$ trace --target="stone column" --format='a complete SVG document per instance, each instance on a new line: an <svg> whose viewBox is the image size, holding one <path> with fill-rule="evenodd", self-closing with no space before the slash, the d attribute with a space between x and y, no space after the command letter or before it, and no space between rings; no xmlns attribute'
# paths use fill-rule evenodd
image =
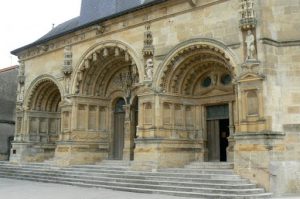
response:
<svg viewBox="0 0 300 199"><path fill-rule="evenodd" d="M227 152L227 162L233 162L234 160L234 147L235 143L234 136L234 118L233 101L229 102L229 128L230 134L228 138L228 146L226 150Z"/></svg>
<svg viewBox="0 0 300 199"><path fill-rule="evenodd" d="M123 160L130 160L130 154L132 143L132 133L131 129L132 123L131 106L130 104L126 104L128 105L124 105L125 114L124 129L124 141L123 156Z"/></svg>

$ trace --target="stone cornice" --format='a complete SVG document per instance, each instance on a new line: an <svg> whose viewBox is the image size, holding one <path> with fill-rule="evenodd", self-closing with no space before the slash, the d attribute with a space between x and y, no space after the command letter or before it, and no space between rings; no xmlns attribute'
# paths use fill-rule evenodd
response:
<svg viewBox="0 0 300 199"><path fill-rule="evenodd" d="M282 41L278 41L268 38L263 38L259 39L262 43L263 44L269 45L277 47L285 47L300 46L300 40Z"/></svg>
<svg viewBox="0 0 300 199"><path fill-rule="evenodd" d="M266 131L262 131L264 132L236 132L234 135L234 139L237 140L241 140L258 139L282 139L284 138L286 134L282 132Z"/></svg>

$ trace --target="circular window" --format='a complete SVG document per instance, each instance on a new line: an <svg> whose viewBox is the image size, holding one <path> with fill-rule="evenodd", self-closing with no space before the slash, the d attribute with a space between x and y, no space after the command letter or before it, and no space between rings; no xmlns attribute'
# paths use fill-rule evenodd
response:
<svg viewBox="0 0 300 199"><path fill-rule="evenodd" d="M205 77L207 78L203 79L202 84L202 86L207 88L208 87L212 84L212 81L210 77Z"/></svg>
<svg viewBox="0 0 300 199"><path fill-rule="evenodd" d="M221 79L221 83L224 85L228 85L232 82L232 78L231 75L227 74L226 74L222 76Z"/></svg>

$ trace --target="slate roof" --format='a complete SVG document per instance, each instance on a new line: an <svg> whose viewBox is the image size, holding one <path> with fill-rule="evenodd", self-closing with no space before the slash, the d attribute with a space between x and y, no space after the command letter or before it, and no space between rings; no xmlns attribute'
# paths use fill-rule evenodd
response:
<svg viewBox="0 0 300 199"><path fill-rule="evenodd" d="M48 41L62 36L75 31L107 20L124 15L125 14L154 5L160 3L167 1L168 0L82 0L80 16L76 17L65 22L57 26L50 31L39 39L32 43L14 50L11 53L15 55L20 52L26 49L43 43Z"/></svg>

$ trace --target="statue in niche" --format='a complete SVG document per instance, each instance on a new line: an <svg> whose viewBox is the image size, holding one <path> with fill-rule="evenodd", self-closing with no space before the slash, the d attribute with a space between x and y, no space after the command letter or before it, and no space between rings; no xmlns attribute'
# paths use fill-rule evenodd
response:
<svg viewBox="0 0 300 199"><path fill-rule="evenodd" d="M154 66L152 58L148 58L146 62L146 66L145 69L146 75L145 79L150 80L152 80L153 76L153 64Z"/></svg>
<svg viewBox="0 0 300 199"><path fill-rule="evenodd" d="M248 30L245 42L247 47L247 54L246 61L249 60L254 60L255 58L255 38L252 32L250 31L252 30Z"/></svg>

